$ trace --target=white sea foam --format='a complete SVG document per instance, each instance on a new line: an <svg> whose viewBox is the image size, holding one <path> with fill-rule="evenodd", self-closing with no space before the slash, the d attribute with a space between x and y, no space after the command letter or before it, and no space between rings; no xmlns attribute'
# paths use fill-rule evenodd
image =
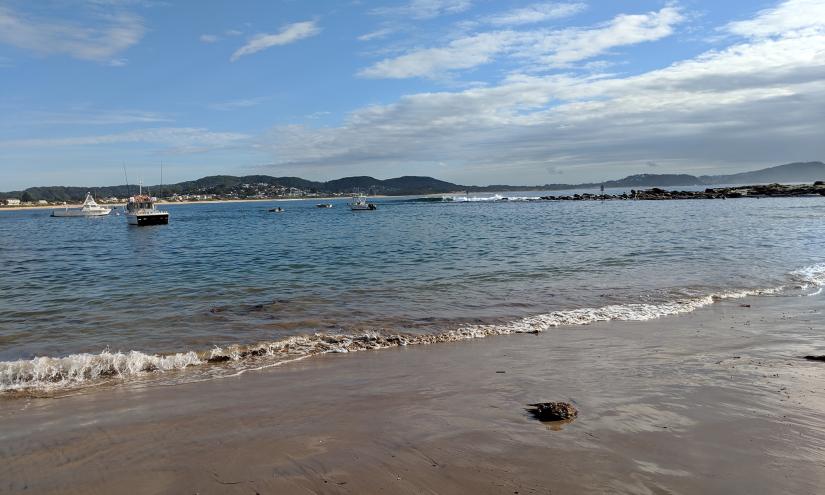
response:
<svg viewBox="0 0 825 495"><path fill-rule="evenodd" d="M21 391L50 391L84 386L113 378L127 378L190 368L201 369L224 365L227 374L276 365L322 353L342 353L408 345L429 344L520 333L537 333L561 326L585 325L596 322L616 320L641 321L688 313L721 300L774 294L784 290L784 285L773 288L726 292L657 303L616 304L601 307L564 310L531 316L501 324L466 325L437 334L401 334L387 335L375 332L351 335L332 335L320 333L290 337L276 341L249 345L232 345L224 348L216 347L203 353L187 352L168 355L153 355L135 351L125 353L104 351L98 354L75 354L63 357L40 357L30 360L0 362L0 392ZM825 286L825 264L802 268L791 273L791 278L807 287L812 285Z"/></svg>
<svg viewBox="0 0 825 495"><path fill-rule="evenodd" d="M98 354L74 354L63 357L39 357L29 360L20 360L0 363L0 391L14 391L34 388L44 390L67 388L110 378L121 378L147 372L179 370L204 363L195 352L180 353L169 355L151 355L136 351L126 353L105 351Z"/></svg>
<svg viewBox="0 0 825 495"><path fill-rule="evenodd" d="M714 294L700 297L679 299L674 301L650 304L635 303L629 304L612 305L596 308L587 308L559 311L531 316L501 325L475 325L456 330L460 333L476 336L542 332L560 326L584 325L602 321L620 320L625 321L644 321L691 312L720 300L742 298L752 296L776 294L784 287L775 288L747 290Z"/></svg>
<svg viewBox="0 0 825 495"><path fill-rule="evenodd" d="M821 287L825 287L825 263L821 263L801 268L790 273L794 280L799 283L800 288Z"/></svg>

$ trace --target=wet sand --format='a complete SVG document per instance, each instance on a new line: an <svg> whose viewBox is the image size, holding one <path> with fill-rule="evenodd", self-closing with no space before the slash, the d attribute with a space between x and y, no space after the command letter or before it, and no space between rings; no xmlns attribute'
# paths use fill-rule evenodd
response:
<svg viewBox="0 0 825 495"><path fill-rule="evenodd" d="M444 344L322 356L224 379L166 387L106 387L62 398L0 400L0 493L519 493L818 493L825 481L825 364L800 359L804 354L825 354L825 297L760 297L722 302L686 315L645 322L611 322L558 329L538 335L515 335ZM562 425L541 424L526 415L525 404L547 400L572 400L581 412L574 422Z"/></svg>

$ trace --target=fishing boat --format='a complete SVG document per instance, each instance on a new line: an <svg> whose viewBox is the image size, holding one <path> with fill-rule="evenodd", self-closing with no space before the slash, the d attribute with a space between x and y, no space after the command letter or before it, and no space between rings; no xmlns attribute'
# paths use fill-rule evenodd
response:
<svg viewBox="0 0 825 495"><path fill-rule="evenodd" d="M130 197L126 206L126 216L129 225L143 226L148 225L163 225L168 224L169 218L169 212L158 210L155 206L157 198L147 195L142 194L142 184L138 195Z"/></svg>
<svg viewBox="0 0 825 495"><path fill-rule="evenodd" d="M285 211L283 208L279 207L275 207L268 210L270 212L277 213L281 213Z"/></svg>
<svg viewBox="0 0 825 495"><path fill-rule="evenodd" d="M53 209L51 213L51 217L91 217L104 216L111 213L112 209L100 206L96 203L90 192L87 192L86 198L81 208L75 208Z"/></svg>
<svg viewBox="0 0 825 495"><path fill-rule="evenodd" d="M319 203L321 204L316 204L316 207L319 208L331 208L334 206L330 203Z"/></svg>
<svg viewBox="0 0 825 495"><path fill-rule="evenodd" d="M351 211L365 211L376 210L377 208L375 204L367 202L366 196L361 195L359 196L352 196L352 203L349 204Z"/></svg>

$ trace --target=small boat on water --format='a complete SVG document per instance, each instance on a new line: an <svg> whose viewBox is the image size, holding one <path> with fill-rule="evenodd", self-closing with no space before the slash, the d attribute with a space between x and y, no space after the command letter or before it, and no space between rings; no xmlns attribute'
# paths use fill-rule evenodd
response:
<svg viewBox="0 0 825 495"><path fill-rule="evenodd" d="M285 211L283 208L279 207L275 207L268 210L269 212L280 213L284 212Z"/></svg>
<svg viewBox="0 0 825 495"><path fill-rule="evenodd" d="M168 224L169 218L169 212L158 210L155 206L157 198L142 194L142 188L139 195L130 197L126 206L126 212L127 220L129 225L143 226L148 225L163 225Z"/></svg>
<svg viewBox="0 0 825 495"><path fill-rule="evenodd" d="M352 201L349 205L352 211L365 211L376 210L377 208L375 204L367 202L367 198L362 195L358 196L353 196Z"/></svg>
<svg viewBox="0 0 825 495"><path fill-rule="evenodd" d="M94 200L91 193L87 192L86 198L81 208L75 208L53 209L51 213L51 217L92 217L109 215L113 209L100 206Z"/></svg>
<svg viewBox="0 0 825 495"><path fill-rule="evenodd" d="M332 208L333 206L333 204L329 203L319 203L321 204L316 204L316 207L319 208Z"/></svg>

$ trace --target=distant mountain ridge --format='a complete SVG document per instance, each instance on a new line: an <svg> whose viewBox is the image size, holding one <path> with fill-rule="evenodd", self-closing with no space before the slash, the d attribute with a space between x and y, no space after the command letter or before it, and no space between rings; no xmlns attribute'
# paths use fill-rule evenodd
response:
<svg viewBox="0 0 825 495"><path fill-rule="evenodd" d="M407 176L383 180L367 176L348 177L324 182L312 181L296 177L275 177L263 175L240 176L218 175L162 186L162 195L167 197L173 194L186 195L207 195L226 196L243 194L245 185L260 186L258 185L275 186L288 189L292 188L314 194L339 194L358 193L382 195L404 195L445 193L469 189L478 190L486 189L458 185L429 177ZM43 200L51 202L65 202L82 200L88 191L92 191L99 198L115 197L124 198L136 193L137 186L118 185L99 187L53 186L45 187L33 187L20 191L0 192L0 199L13 198L21 199L25 202ZM160 194L161 186L144 186L144 190L154 194ZM520 189L528 190L534 188L526 186Z"/></svg>
<svg viewBox="0 0 825 495"><path fill-rule="evenodd" d="M747 184L787 182L810 182L820 180L825 180L825 163L817 161L812 162L798 162L781 165L759 170L728 175L719 175L713 176L707 175L698 177L706 184Z"/></svg>
<svg viewBox="0 0 825 495"><path fill-rule="evenodd" d="M754 171L725 175L655 174L636 174L621 179L602 182L575 184L549 184L530 186L493 185L485 186L466 186L421 176L406 176L382 180L367 176L348 177L324 182L307 180L297 177L275 177L264 175L236 176L224 175L212 176L163 186L163 194L211 194L222 196L233 194L237 195L246 185L264 185L295 189L316 194L343 194L355 192L384 195L407 195L447 193L460 191L483 192L543 190L591 189L603 185L607 188L630 188L692 186L724 184L745 184L811 182L825 179L825 163L817 161L791 163ZM68 187L64 186L34 187L22 191L0 192L0 199L17 198L27 201L77 201L83 199L87 191L94 191L97 196L123 198L135 192L135 186L120 185L103 187ZM150 186L148 190L158 195L159 186Z"/></svg>

